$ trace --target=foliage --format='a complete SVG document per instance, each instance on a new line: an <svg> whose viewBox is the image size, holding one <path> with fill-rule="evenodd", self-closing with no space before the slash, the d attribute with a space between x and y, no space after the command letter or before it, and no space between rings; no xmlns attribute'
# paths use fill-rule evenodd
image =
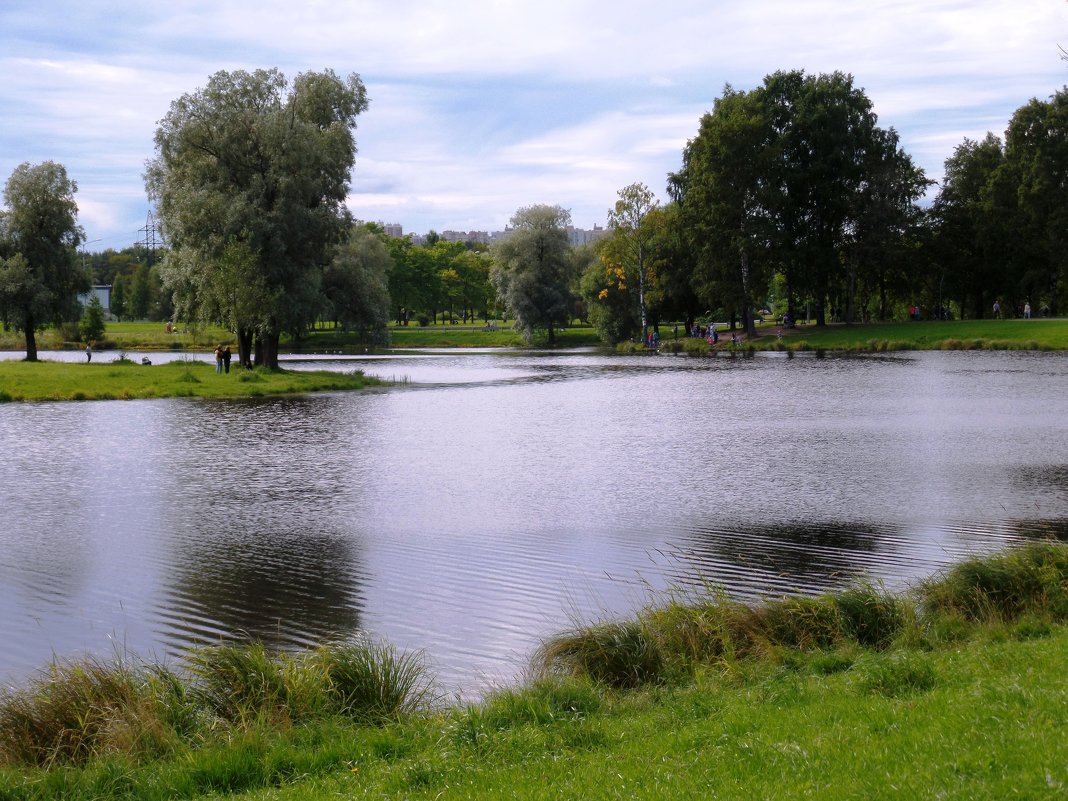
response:
<svg viewBox="0 0 1068 801"><path fill-rule="evenodd" d="M547 330L549 346L554 346L556 329L568 320L572 303L568 253L569 247L565 227L570 224L570 213L559 206L536 205L519 209L510 221L514 229L497 247L495 255L496 264L491 275L499 297L516 320L515 327L529 342L536 330Z"/></svg>
<svg viewBox="0 0 1068 801"><path fill-rule="evenodd" d="M103 338L106 328L105 317L103 307L99 298L96 294L92 293L82 315L79 327L82 340L89 342L94 342Z"/></svg>
<svg viewBox="0 0 1068 801"><path fill-rule="evenodd" d="M354 226L350 231L348 240L338 248L323 274L323 291L331 309L330 317L344 328L358 330L368 341L387 345L390 303L387 277L393 264L389 252L378 236L365 226Z"/></svg>
<svg viewBox="0 0 1068 801"><path fill-rule="evenodd" d="M332 247L341 242L350 225L344 202L355 154L354 130L357 115L368 107L365 87L357 74L341 79L331 71L301 73L290 86L279 70L216 72L203 89L176 99L155 134L156 155L149 163L145 181L150 195L156 201L163 230L170 247L164 263L164 280L183 318L223 322L238 334L241 363L248 361L253 337L261 339L266 366L277 367L277 343L282 332L301 332L315 317L323 266Z"/></svg>
<svg viewBox="0 0 1068 801"><path fill-rule="evenodd" d="M659 204L653 193L644 184L636 183L619 190L617 201L608 215L608 224L613 236L601 240L598 252L610 272L614 270L619 274L621 289L628 283L637 291L636 303L642 339L646 338L649 321L648 317L649 293L656 282L655 264L657 255L655 251L656 223L661 219L656 213Z"/></svg>
<svg viewBox="0 0 1068 801"><path fill-rule="evenodd" d="M89 289L89 281L74 258L74 250L85 237L77 222L76 183L69 178L63 165L48 160L38 165L22 164L15 169L5 185L3 197L8 210L0 212L0 320L25 334L27 360L37 360L36 331L41 328L79 319L81 311L77 298L78 293Z"/></svg>

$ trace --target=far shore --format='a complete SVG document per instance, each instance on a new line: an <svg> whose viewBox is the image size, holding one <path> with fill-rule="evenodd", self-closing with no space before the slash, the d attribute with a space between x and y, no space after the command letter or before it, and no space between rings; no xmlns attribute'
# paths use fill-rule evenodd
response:
<svg viewBox="0 0 1068 801"><path fill-rule="evenodd" d="M740 328L735 331L736 345L757 350L812 350L862 352L914 350L1068 350L1068 318L930 321L850 324L832 323L821 327L807 322L786 328L773 321L758 323L755 338L748 338ZM509 324L499 321L484 325L467 323L391 327L388 346L364 341L357 333L316 327L298 341L283 337L281 344L283 353L318 354L357 354L421 348L539 348L547 346L547 338L542 331L528 344ZM135 351L210 352L218 344L236 344L233 335L222 328L178 329L168 332L162 323L110 323L102 340L93 343L94 350L112 352ZM557 330L556 348L606 347L592 327L577 325ZM38 350L82 350L86 342L63 342L53 330L38 334ZM668 323L658 326L660 349L671 349L676 337L676 323ZM17 351L26 347L21 335L0 334L0 350ZM727 323L716 323L721 338L717 349L729 349L731 332ZM679 322L677 337L685 342L684 325Z"/></svg>

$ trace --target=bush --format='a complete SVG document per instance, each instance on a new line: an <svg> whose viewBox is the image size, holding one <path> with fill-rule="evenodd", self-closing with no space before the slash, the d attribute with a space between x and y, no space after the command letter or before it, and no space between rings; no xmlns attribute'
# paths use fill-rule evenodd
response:
<svg viewBox="0 0 1068 801"><path fill-rule="evenodd" d="M83 341L92 342L102 339L105 332L105 326L104 311L100 300L94 292L91 297L83 312L79 326L79 332Z"/></svg>

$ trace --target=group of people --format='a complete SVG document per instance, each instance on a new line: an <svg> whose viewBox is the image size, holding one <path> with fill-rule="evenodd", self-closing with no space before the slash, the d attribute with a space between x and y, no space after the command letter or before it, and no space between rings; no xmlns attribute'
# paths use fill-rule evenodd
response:
<svg viewBox="0 0 1068 801"><path fill-rule="evenodd" d="M231 350L229 345L220 345L215 348L214 353L217 374L224 372L229 374L232 355Z"/></svg>

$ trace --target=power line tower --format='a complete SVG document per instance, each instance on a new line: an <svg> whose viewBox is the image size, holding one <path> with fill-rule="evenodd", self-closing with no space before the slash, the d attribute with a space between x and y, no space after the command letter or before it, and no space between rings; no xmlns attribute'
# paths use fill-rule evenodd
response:
<svg viewBox="0 0 1068 801"><path fill-rule="evenodd" d="M151 267L154 257L155 250L162 245L162 239L159 231L159 227L152 210L150 209L147 214L146 225L139 230L143 235L143 239L140 243L146 251L147 255L147 266Z"/></svg>

